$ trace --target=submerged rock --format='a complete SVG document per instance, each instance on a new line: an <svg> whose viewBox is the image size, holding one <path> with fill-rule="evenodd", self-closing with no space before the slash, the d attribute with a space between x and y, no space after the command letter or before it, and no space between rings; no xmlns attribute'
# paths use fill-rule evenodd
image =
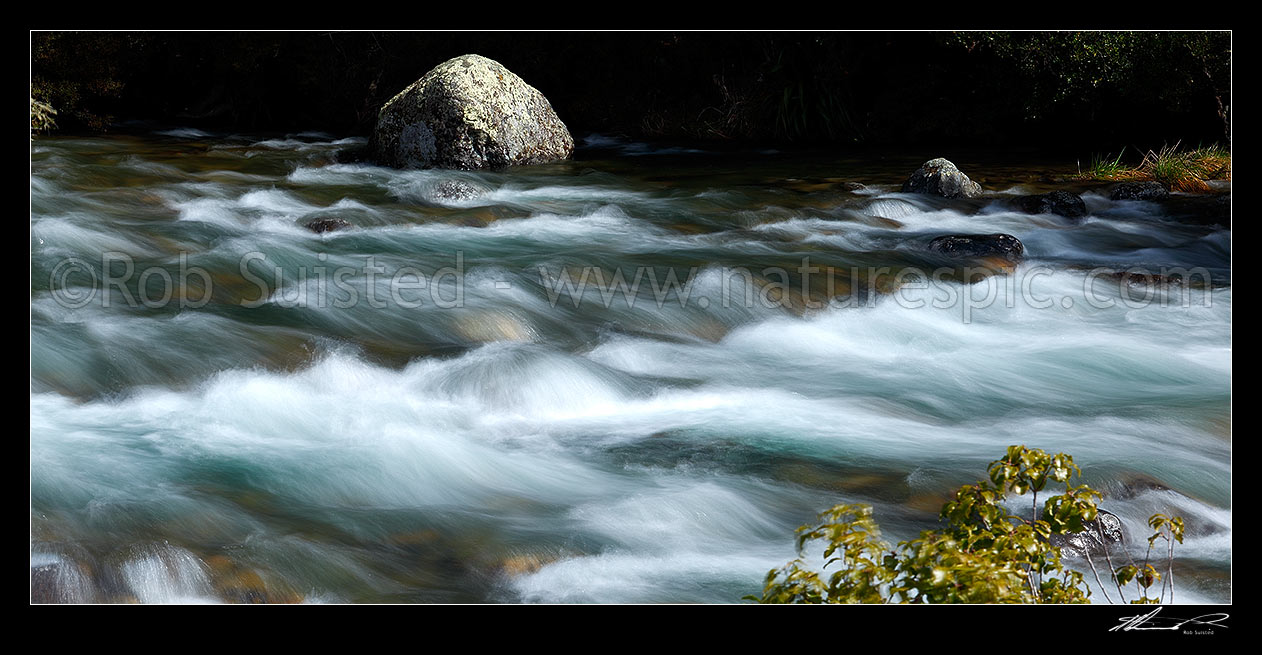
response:
<svg viewBox="0 0 1262 655"><path fill-rule="evenodd" d="M510 578L517 578L533 574L545 566L559 559L555 554L547 553L527 553L513 555L505 558L499 562L496 568Z"/></svg>
<svg viewBox="0 0 1262 655"><path fill-rule="evenodd" d="M1146 270L1128 269L1128 270L1111 273L1110 277L1125 285L1143 288L1164 288L1183 285L1196 286L1204 286L1208 280L1207 276L1190 274L1190 271L1171 271L1167 273Z"/></svg>
<svg viewBox="0 0 1262 655"><path fill-rule="evenodd" d="M479 55L463 55L440 64L386 103L380 111L370 144L375 159L381 164L401 168L446 168L472 170L538 163L569 158L573 149L573 138L544 95L497 62Z"/></svg>
<svg viewBox="0 0 1262 655"><path fill-rule="evenodd" d="M1071 557L1095 556L1104 554L1106 547L1123 544L1125 539L1122 523L1119 517L1103 509L1098 509L1097 519L1084 522L1085 529L1081 532L1067 535L1054 534L1050 537L1052 545L1060 547L1062 556Z"/></svg>
<svg viewBox="0 0 1262 655"><path fill-rule="evenodd" d="M1017 260L1023 257L1025 247L1015 236L998 233L983 235L947 235L934 238L927 246L929 251L955 257L985 258L1000 257L1009 260Z"/></svg>
<svg viewBox="0 0 1262 655"><path fill-rule="evenodd" d="M926 162L909 177L902 187L904 193L918 193L936 195L947 198L970 197L981 195L982 189L979 184L971 180L951 162L943 158L936 158Z"/></svg>
<svg viewBox="0 0 1262 655"><path fill-rule="evenodd" d="M501 341L533 341L537 335L528 321L523 320L511 312L489 311L476 311L461 315L454 323L454 331L468 341L482 343Z"/></svg>
<svg viewBox="0 0 1262 655"><path fill-rule="evenodd" d="M367 143L356 143L356 144L345 146L331 153L331 158L333 163L369 163L372 161L371 152Z"/></svg>
<svg viewBox="0 0 1262 655"><path fill-rule="evenodd" d="M309 222L304 226L310 230L317 233L322 233L329 232L350 227L352 223L340 218L325 218L323 219L317 219Z"/></svg>
<svg viewBox="0 0 1262 655"><path fill-rule="evenodd" d="M482 194L482 190L470 183L460 180L444 180L434 187L432 197L437 200L458 201L472 200Z"/></svg>
<svg viewBox="0 0 1262 655"><path fill-rule="evenodd" d="M30 591L30 602L37 604L67 604L96 602L96 596L89 577L84 568L72 561L56 556L33 554L30 569L31 582Z"/></svg>
<svg viewBox="0 0 1262 655"><path fill-rule="evenodd" d="M1110 194L1110 200L1155 200L1167 198L1169 194L1168 190L1160 183L1155 181L1148 181L1144 182L1125 182L1114 187Z"/></svg>
<svg viewBox="0 0 1262 655"><path fill-rule="evenodd" d="M1133 474L1123 478L1106 483L1103 489L1107 496L1114 498L1127 500L1135 498L1143 494L1155 491L1168 491L1169 487L1158 480L1145 474Z"/></svg>
<svg viewBox="0 0 1262 655"><path fill-rule="evenodd" d="M288 604L299 603L303 601L302 595L286 587L267 583L259 573L223 555L214 555L205 559L204 563L210 571L212 582L216 596L229 603L240 604Z"/></svg>
<svg viewBox="0 0 1262 655"><path fill-rule="evenodd" d="M1080 195L1065 191L1054 191L1046 194L1033 195L1020 197L1014 200L1015 206L1021 211L1028 214L1054 214L1068 218L1075 219L1084 217L1087 213L1086 206Z"/></svg>
<svg viewBox="0 0 1262 655"><path fill-rule="evenodd" d="M1229 227L1231 223L1231 193L1215 195L1173 195L1165 199L1162 203L1163 208L1170 217L1181 222L1200 225Z"/></svg>

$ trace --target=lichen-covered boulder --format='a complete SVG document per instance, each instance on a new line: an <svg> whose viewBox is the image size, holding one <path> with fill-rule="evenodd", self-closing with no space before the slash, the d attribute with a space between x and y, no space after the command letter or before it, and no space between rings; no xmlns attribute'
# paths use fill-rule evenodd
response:
<svg viewBox="0 0 1262 655"><path fill-rule="evenodd" d="M953 257L983 258L998 257L1014 261L1020 260L1024 254L1024 245L1014 236L1000 233L983 235L947 235L934 238L927 246L929 251Z"/></svg>
<svg viewBox="0 0 1262 655"><path fill-rule="evenodd" d="M903 193L919 193L935 195L947 198L974 197L982 194L981 186L969 178L951 162L943 158L936 158L926 162L909 177L902 187Z"/></svg>
<svg viewBox="0 0 1262 655"><path fill-rule="evenodd" d="M1053 214L1072 219L1081 218L1087 216L1087 209L1083 200L1079 195L1065 191L1054 191L1049 193L1036 195L1024 196L1015 199L1014 203L1022 212L1030 214Z"/></svg>
<svg viewBox="0 0 1262 655"><path fill-rule="evenodd" d="M1110 194L1110 200L1157 200L1166 198L1170 195L1168 191L1160 182L1152 181L1142 182L1125 182L1114 187Z"/></svg>
<svg viewBox="0 0 1262 655"><path fill-rule="evenodd" d="M502 168L508 166L540 163L569 158L573 149L573 138L544 95L497 62L477 55L463 55L440 64L386 103L379 112L377 123L370 139L370 148L377 163L400 168L444 168L470 170Z"/></svg>

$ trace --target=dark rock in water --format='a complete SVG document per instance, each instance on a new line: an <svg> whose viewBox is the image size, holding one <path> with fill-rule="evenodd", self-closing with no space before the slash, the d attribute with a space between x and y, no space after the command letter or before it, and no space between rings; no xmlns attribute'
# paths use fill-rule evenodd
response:
<svg viewBox="0 0 1262 655"><path fill-rule="evenodd" d="M1158 271L1139 269L1130 269L1111 273L1107 276L1120 282L1119 289L1134 287L1138 289L1165 289L1182 287L1193 288L1203 288L1212 282L1207 273L1169 269L1164 273Z"/></svg>
<svg viewBox="0 0 1262 655"><path fill-rule="evenodd" d="M1085 203L1079 195L1065 191L1055 191L1045 194L1033 195L1020 197L1014 200L1014 205L1026 214L1042 214L1049 213L1072 219L1081 218L1087 215L1087 209Z"/></svg>
<svg viewBox="0 0 1262 655"><path fill-rule="evenodd" d="M1231 193L1216 196L1212 202L1213 212L1214 217L1220 225L1231 226Z"/></svg>
<svg viewBox="0 0 1262 655"><path fill-rule="evenodd" d="M950 256L979 258L992 257L1000 257L1012 260L1020 259L1024 253L1024 246L1016 237L1006 234L989 234L987 235L948 235L935 238L928 245L928 250Z"/></svg>
<svg viewBox="0 0 1262 655"><path fill-rule="evenodd" d="M458 201L469 200L481 195L482 190L475 186L467 182L460 180L444 180L435 187L432 194L433 198L437 200L453 200Z"/></svg>
<svg viewBox="0 0 1262 655"><path fill-rule="evenodd" d="M570 158L573 148L573 138L544 95L497 62L479 55L463 55L440 64L386 103L380 111L370 142L375 159L381 164L401 168L445 168L471 170L539 163Z"/></svg>
<svg viewBox="0 0 1262 655"><path fill-rule="evenodd" d="M1170 192L1159 182L1150 181L1144 182L1127 182L1119 184L1111 190L1110 197L1113 200L1155 200L1167 198Z"/></svg>
<svg viewBox="0 0 1262 655"><path fill-rule="evenodd" d="M307 223L305 227L310 230L317 233L322 233L329 232L350 227L351 223L339 218L325 218L323 219L317 219Z"/></svg>
<svg viewBox="0 0 1262 655"><path fill-rule="evenodd" d="M332 153L332 160L336 163L367 163L372 161L371 152L367 144L358 144L345 147Z"/></svg>
<svg viewBox="0 0 1262 655"><path fill-rule="evenodd" d="M1104 555L1105 548L1124 544L1125 536L1121 520L1114 514L1102 509L1098 509L1097 519L1083 523L1085 528L1082 532L1066 535L1051 535L1051 544L1060 547L1062 556L1071 557L1081 557L1088 555L1094 557ZM1120 550L1114 553L1120 555Z"/></svg>
<svg viewBox="0 0 1262 655"><path fill-rule="evenodd" d="M1212 195L1173 195L1163 201L1162 206L1165 212L1172 218L1181 222L1200 225L1231 227L1231 193Z"/></svg>
<svg viewBox="0 0 1262 655"><path fill-rule="evenodd" d="M902 192L930 194L947 198L970 197L981 195L982 189L979 184L971 180L951 162L943 158L936 158L926 162L909 177L902 187Z"/></svg>

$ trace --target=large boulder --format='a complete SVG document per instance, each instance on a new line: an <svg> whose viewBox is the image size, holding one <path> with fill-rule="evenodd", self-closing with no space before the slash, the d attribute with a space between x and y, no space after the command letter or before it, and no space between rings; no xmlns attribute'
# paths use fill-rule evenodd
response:
<svg viewBox="0 0 1262 655"><path fill-rule="evenodd" d="M934 238L927 246L929 251L953 257L978 258L999 257L1013 261L1020 260L1024 254L1024 245L1014 236L1000 233L983 235L947 235Z"/></svg>
<svg viewBox="0 0 1262 655"><path fill-rule="evenodd" d="M374 159L381 164L401 168L446 168L468 170L503 168L512 165L533 164L569 158L573 149L573 138L548 101L541 93L499 63L479 55L463 55L440 64L386 103L380 111L370 144Z"/></svg>
<svg viewBox="0 0 1262 655"><path fill-rule="evenodd" d="M1078 219L1087 216L1087 209L1083 200L1079 195L1065 191L1054 191L1049 193L1036 195L1024 196L1015 199L1014 203L1020 211L1030 214L1053 214L1072 219Z"/></svg>
<svg viewBox="0 0 1262 655"><path fill-rule="evenodd" d="M904 193L921 193L941 196L946 198L973 197L982 195L982 187L970 179L951 162L943 158L936 158L926 162L909 177L902 187Z"/></svg>

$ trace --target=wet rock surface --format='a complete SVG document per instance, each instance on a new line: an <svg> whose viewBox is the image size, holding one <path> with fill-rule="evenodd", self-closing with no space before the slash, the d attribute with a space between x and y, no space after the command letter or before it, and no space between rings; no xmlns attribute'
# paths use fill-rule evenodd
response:
<svg viewBox="0 0 1262 655"><path fill-rule="evenodd" d="M470 183L460 180L444 180L434 187L432 194L433 198L440 201L462 201L471 200L480 196L484 192L480 188Z"/></svg>
<svg viewBox="0 0 1262 655"><path fill-rule="evenodd" d="M1144 182L1125 182L1114 187L1110 193L1110 200L1158 200L1166 198L1170 195L1168 191L1161 183L1152 181Z"/></svg>
<svg viewBox="0 0 1262 655"><path fill-rule="evenodd" d="M1085 203L1079 195L1065 191L1054 191L1049 193L1019 197L1013 201L1014 206L1024 213L1031 214L1053 214L1072 219L1081 219L1087 215L1087 209Z"/></svg>
<svg viewBox="0 0 1262 655"><path fill-rule="evenodd" d="M53 556L33 556L30 569L31 581L31 602L37 604L89 603L96 602L97 598L89 577L83 567L70 560Z"/></svg>
<svg viewBox="0 0 1262 655"><path fill-rule="evenodd" d="M343 229L351 227L351 223L343 219L337 218L326 218L324 219L319 219L308 222L305 227L315 233L324 233Z"/></svg>
<svg viewBox="0 0 1262 655"><path fill-rule="evenodd" d="M1172 195L1164 199L1161 203L1172 219L1184 223L1211 226L1230 227L1232 222L1231 213L1231 193L1212 195Z"/></svg>
<svg viewBox="0 0 1262 655"><path fill-rule="evenodd" d="M987 234L985 235L947 235L938 237L929 242L927 247L929 251L953 257L981 258L998 257L1013 261L1021 259L1024 255L1024 245L1014 236L1006 234Z"/></svg>
<svg viewBox="0 0 1262 655"><path fill-rule="evenodd" d="M974 197L981 195L982 189L979 184L973 181L948 160L943 158L936 158L926 162L909 177L902 188L903 193L917 193L935 195L947 198Z"/></svg>

